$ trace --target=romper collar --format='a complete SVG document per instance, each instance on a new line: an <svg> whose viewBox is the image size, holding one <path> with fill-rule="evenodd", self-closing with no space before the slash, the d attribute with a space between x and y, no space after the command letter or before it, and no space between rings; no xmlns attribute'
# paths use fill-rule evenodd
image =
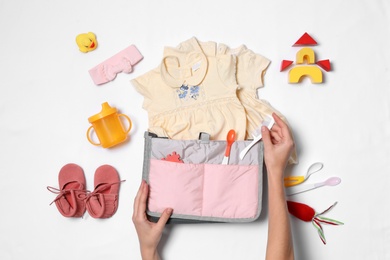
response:
<svg viewBox="0 0 390 260"><path fill-rule="evenodd" d="M174 88L179 88L183 85L191 85L193 86L198 85L202 82L205 77L207 70L208 66L208 62L206 57L204 53L199 50L189 51L191 52L182 51L172 48L166 47L164 50L164 56L160 66L160 70L163 81L168 85Z"/></svg>

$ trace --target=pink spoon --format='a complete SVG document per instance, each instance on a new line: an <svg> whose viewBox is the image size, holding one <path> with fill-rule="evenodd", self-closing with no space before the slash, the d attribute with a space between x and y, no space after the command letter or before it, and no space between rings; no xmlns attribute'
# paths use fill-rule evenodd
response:
<svg viewBox="0 0 390 260"><path fill-rule="evenodd" d="M341 181L342 180L338 177L331 177L323 182L322 182L311 184L302 185L290 187L286 188L286 195L289 196L293 195L307 191L318 188L324 186L334 186L338 185Z"/></svg>

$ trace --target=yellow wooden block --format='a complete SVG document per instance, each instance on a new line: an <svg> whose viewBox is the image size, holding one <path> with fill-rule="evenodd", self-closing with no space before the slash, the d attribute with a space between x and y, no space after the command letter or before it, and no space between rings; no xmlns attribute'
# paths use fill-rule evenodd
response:
<svg viewBox="0 0 390 260"><path fill-rule="evenodd" d="M322 70L315 66L298 66L293 68L289 71L289 83L299 83L302 78L302 77L306 77L306 76L310 78L312 83L322 83L323 78L322 77Z"/></svg>
<svg viewBox="0 0 390 260"><path fill-rule="evenodd" d="M315 59L315 55L314 50L308 47L305 47L298 51L296 55L296 63L299 64L303 64L306 59L307 64L314 64L316 63Z"/></svg>

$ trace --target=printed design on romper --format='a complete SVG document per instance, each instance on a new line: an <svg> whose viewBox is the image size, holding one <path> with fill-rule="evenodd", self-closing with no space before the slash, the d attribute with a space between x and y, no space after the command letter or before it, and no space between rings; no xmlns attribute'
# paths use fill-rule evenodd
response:
<svg viewBox="0 0 390 260"><path fill-rule="evenodd" d="M200 87L198 86L194 86L182 85L176 92L178 93L178 97L183 100L187 100L186 101L191 99L195 100L199 97L199 93Z"/></svg>

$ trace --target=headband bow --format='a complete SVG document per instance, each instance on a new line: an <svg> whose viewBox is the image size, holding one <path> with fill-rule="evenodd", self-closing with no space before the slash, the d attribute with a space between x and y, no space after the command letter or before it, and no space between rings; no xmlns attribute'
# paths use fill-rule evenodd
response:
<svg viewBox="0 0 390 260"><path fill-rule="evenodd" d="M125 49L93 68L89 70L89 74L96 85L100 85L106 83L115 79L116 75L122 72L127 73L131 73L133 69L133 66L143 59L142 55L133 44Z"/></svg>

